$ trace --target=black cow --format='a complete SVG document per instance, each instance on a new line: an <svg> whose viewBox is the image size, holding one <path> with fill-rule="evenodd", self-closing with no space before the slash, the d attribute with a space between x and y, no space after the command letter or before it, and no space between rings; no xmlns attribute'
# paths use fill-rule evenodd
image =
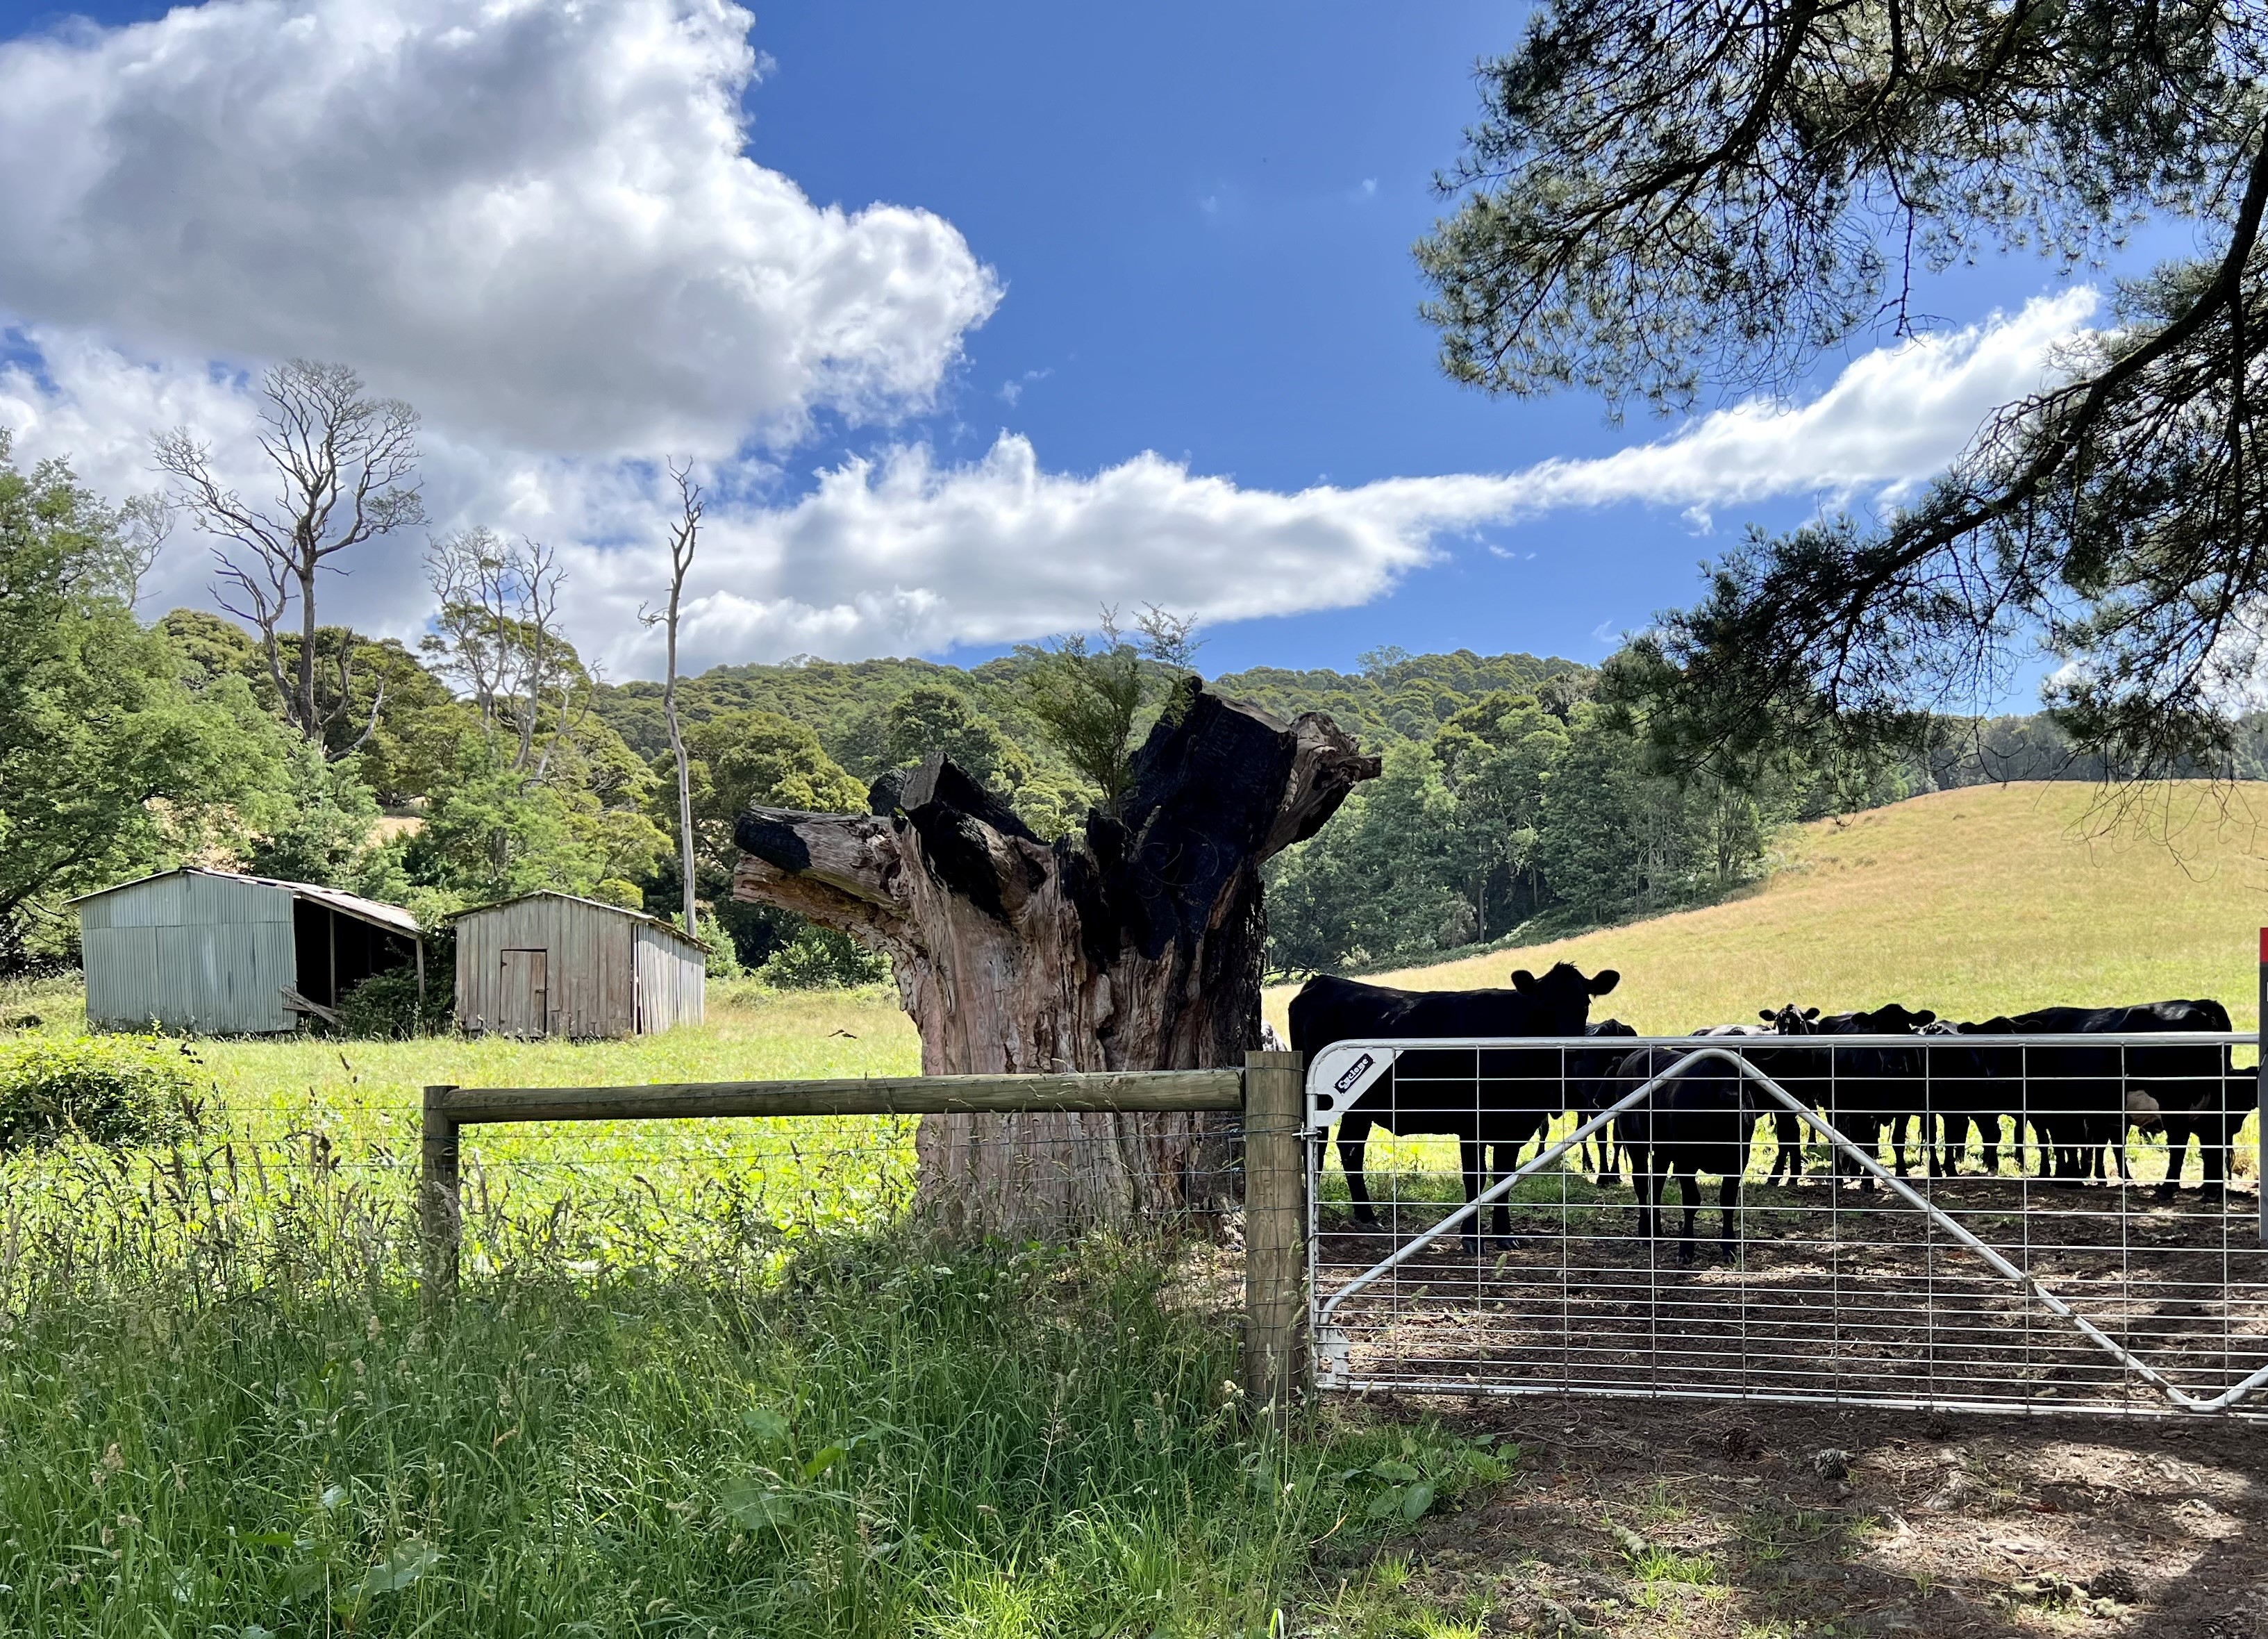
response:
<svg viewBox="0 0 2268 1639"><path fill-rule="evenodd" d="M1894 1141L1898 1118L1917 1119L1925 1109L1926 1071L1919 1050L1892 1046L1831 1049L1825 1045L1777 1045L1742 1050L1757 1068L1824 1118L1865 1154L1875 1155L1887 1126L1894 1129L1893 1163L1901 1177L1908 1170L1902 1144ZM1865 1035L1911 1035L1935 1019L1934 1012L1891 1003L1872 1010L1819 1016L1816 1009L1759 1012L1774 1022L1774 1032L1812 1039L1822 1037ZM1774 1103L1775 1133L1790 1161L1790 1178L1799 1178L1802 1123ZM1827 1177L1837 1185L1852 1170L1840 1147L1831 1147ZM1872 1173L1864 1173L1861 1188L1872 1192L1877 1187Z"/></svg>
<svg viewBox="0 0 2268 1639"><path fill-rule="evenodd" d="M2007 1050L1984 1047L1960 1038L1966 1027L1942 1019L1924 1028L1931 1105L1942 1120L1942 1145L1932 1159L1932 1171L1942 1176L1959 1176L1974 1131L1980 1173L1987 1177L1999 1173L2002 1117L2015 1117L2016 1084L1998 1057ZM2021 1121L2017 1119L2013 1147L2021 1169L2023 1148Z"/></svg>
<svg viewBox="0 0 2268 1639"><path fill-rule="evenodd" d="M1625 1050L1610 1046L1569 1054L1567 1060L1565 1104L1581 1120L1587 1120L1613 1102L1609 1090L1618 1084L1617 1074ZM1600 1189L1619 1182L1618 1154L1610 1126L1594 1133L1576 1158L1579 1170L1592 1171ZM1619 1020L1610 1019L1587 1025L1585 1034L1594 1037L1631 1037L1638 1034L1635 1028Z"/></svg>
<svg viewBox="0 0 2268 1639"><path fill-rule="evenodd" d="M2181 1131L2180 1148L2171 1155L2164 1193L2178 1189L2179 1167L2192 1136L2200 1143L2206 1192L2219 1192L2225 1178L2228 1141L2243 1116L2234 1111L2226 1045L2123 1046L2079 1045L1981 1046L1978 1050L1986 1073L2018 1086L2018 1096L2005 1100L2029 1121L2040 1138L2042 1175L2073 1184L2103 1173L2102 1153L2112 1149L2120 1178L2128 1177L2124 1143L2129 1125L2154 1127L2169 1111ZM2189 1031L2226 1032L2231 1028L2226 1008L2215 1000L2196 999L2100 1008L2058 1007L1959 1026L1964 1036L2122 1035Z"/></svg>
<svg viewBox="0 0 2268 1639"><path fill-rule="evenodd" d="M1660 1234L1660 1213L1672 1182L1678 1184L1685 1205L1678 1260L1689 1266L1697 1260L1696 1223L1700 1205L1700 1174L1719 1176L1720 1249L1728 1259L1733 1256L1741 1185L1748 1165L1756 1109L1746 1076L1731 1066L1712 1059L1670 1075L1638 1104L1616 1117L1616 1141L1631 1159L1639 1235L1652 1240ZM1705 1035L1688 1046L1657 1046L1638 1049L1623 1059L1613 1098L1628 1097L1706 1042Z"/></svg>
<svg viewBox="0 0 2268 1639"><path fill-rule="evenodd" d="M1772 1166L1765 1182L1769 1186L1784 1176L1789 1185L1800 1185L1803 1178L1803 1149L1804 1125L1795 1113L1772 1101L1768 1112L1774 1124L1776 1148ZM1815 1034L1822 1010L1816 1007L1800 1008L1792 1001L1779 1009L1759 1008L1759 1016L1768 1023L1770 1034L1784 1037L1805 1037ZM1770 1050L1753 1050L1747 1054L1758 1070L1786 1086L1781 1072L1789 1067Z"/></svg>
<svg viewBox="0 0 2268 1639"><path fill-rule="evenodd" d="M1365 1146L1373 1126L1399 1135L1440 1134L1459 1138L1466 1201L1480 1194L1491 1159L1499 1172L1513 1170L1520 1147L1542 1132L1565 1105L1560 1055L1554 1050L1493 1049L1406 1052L1340 1116L1338 1147L1358 1224L1376 1226L1365 1172ZM1620 978L1613 969L1588 977L1561 962L1539 978L1524 969L1513 973L1513 988L1454 992L1408 992L1328 976L1309 980L1289 1008L1292 1046L1308 1058L1341 1040L1577 1037L1586 1034L1591 999L1612 992ZM1492 1229L1498 1237L1510 1236L1509 1207L1498 1202ZM1463 1237L1467 1251L1478 1251L1476 1219Z"/></svg>

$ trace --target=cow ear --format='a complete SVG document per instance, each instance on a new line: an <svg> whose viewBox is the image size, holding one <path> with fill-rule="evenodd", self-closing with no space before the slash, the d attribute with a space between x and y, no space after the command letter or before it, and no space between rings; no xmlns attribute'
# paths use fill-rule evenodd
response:
<svg viewBox="0 0 2268 1639"><path fill-rule="evenodd" d="M1603 995L1613 991L1619 983L1620 975L1616 970L1602 970L1588 981L1589 993L1594 996Z"/></svg>
<svg viewBox="0 0 2268 1639"><path fill-rule="evenodd" d="M1804 1010L1802 1016L1807 1020L1815 1020L1821 1016L1821 1009L1815 1006Z"/></svg>
<svg viewBox="0 0 2268 1639"><path fill-rule="evenodd" d="M1768 1008L1760 1008L1758 1016L1768 1023L1774 1020L1778 1016L1774 1010Z"/></svg>
<svg viewBox="0 0 2268 1639"><path fill-rule="evenodd" d="M1515 970L1511 976L1513 989L1523 993L1533 993L1536 988L1536 981L1534 975L1528 969Z"/></svg>
<svg viewBox="0 0 2268 1639"><path fill-rule="evenodd" d="M1936 1022L1937 1016L1933 1010L1924 1008L1915 1015L1916 1024L1925 1026Z"/></svg>

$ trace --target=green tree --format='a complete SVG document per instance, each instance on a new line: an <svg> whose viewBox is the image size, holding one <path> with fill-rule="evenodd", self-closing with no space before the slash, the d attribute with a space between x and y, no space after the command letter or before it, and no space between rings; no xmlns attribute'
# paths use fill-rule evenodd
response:
<svg viewBox="0 0 2268 1639"><path fill-rule="evenodd" d="M1120 630L1116 609L1103 609L1097 642L1090 643L1086 634L1071 634L1046 646L1018 646L1020 703L1077 775L1094 787L1103 812L1117 815L1130 783L1138 727L1147 705L1166 696L1172 679L1189 670L1197 646L1193 618L1173 616L1153 605L1146 608L1131 639Z"/></svg>
<svg viewBox="0 0 2268 1639"><path fill-rule="evenodd" d="M403 868L413 885L445 890L459 906L497 900L549 888L588 896L609 873L607 861L577 827L575 808L566 794L553 786L530 783L489 741L477 736L467 740L453 782L433 801L422 828L401 847Z"/></svg>
<svg viewBox="0 0 2268 1639"><path fill-rule="evenodd" d="M329 763L318 744L302 740L285 753L282 787L267 806L273 810L241 855L244 867L256 875L350 889L357 886L379 817L378 802L357 778L352 762Z"/></svg>
<svg viewBox="0 0 2268 1639"><path fill-rule="evenodd" d="M732 938L740 963L756 969L806 931L805 919L770 906L737 902L731 897L732 875L740 855L732 839L733 824L745 808L758 803L812 812L858 812L867 807L867 789L829 756L809 728L774 712L754 710L724 713L693 726L686 734L696 849L696 893ZM665 865L664 875L649 886L649 904L666 903L679 892L674 871Z"/></svg>
<svg viewBox="0 0 2268 1639"><path fill-rule="evenodd" d="M1989 251L2039 247L2073 261L2099 256L2139 219L2183 225L2202 250L2121 287L2114 324L2072 343L2060 381L1999 410L1942 483L1879 527L1844 520L1753 541L1719 565L1702 602L1652 638L1650 735L1683 764L1769 749L1822 726L1859 741L1911 735L1913 709L1992 683L2012 645L2043 640L2066 661L2049 698L2078 741L2141 776L2225 766L2236 734L2230 704L2256 679L2268 565L2267 398L2256 385L2268 346L2268 259L2259 250L2268 188L2268 12L2239 4L2037 4L2021 0L1880 0L1858 7L1790 0L1730 8L1658 0L1557 0L1534 11L1522 45L1484 70L1484 110L1447 187L1456 207L1419 248L1449 374L1489 390L1528 395L1573 385L1665 407L1689 404L1701 390L1771 387L1868 330L1908 331L1917 277Z"/></svg>
<svg viewBox="0 0 2268 1639"><path fill-rule="evenodd" d="M1473 908L1479 937L1493 937L1543 907L1546 890L1537 854L1547 782L1566 752L1566 723L1535 696L1498 690L1453 715L1432 742L1432 751L1453 802L1454 831L1449 843L1465 899Z"/></svg>
<svg viewBox="0 0 2268 1639"><path fill-rule="evenodd" d="M827 754L810 728L772 712L749 711L723 714L696 726L688 734L697 853L728 867L738 858L731 839L733 825L743 809L756 803L814 812L858 812L867 806L867 789Z"/></svg>
<svg viewBox="0 0 2268 1639"><path fill-rule="evenodd" d="M959 692L941 686L922 684L896 698L882 712L880 743L886 766L901 767L919 763L933 752L940 752L983 785L998 788L1023 783L1015 776L1030 774L1030 761L990 719L975 711Z"/></svg>
<svg viewBox="0 0 2268 1639"><path fill-rule="evenodd" d="M1458 890L1450 847L1454 804L1427 748L1404 743L1386 751L1381 776L1360 787L1317 837L1285 851L1265 867L1273 962L1285 971L1313 971L1419 956L1468 942L1478 933L1475 910Z"/></svg>
<svg viewBox="0 0 2268 1639"><path fill-rule="evenodd" d="M202 842L235 804L252 801L278 781L281 743L239 676L213 676L189 665L163 634L141 625L131 613L133 518L92 496L60 461L44 462L26 475L9 460L9 434L0 429L0 968L20 964L63 897L166 862Z"/></svg>

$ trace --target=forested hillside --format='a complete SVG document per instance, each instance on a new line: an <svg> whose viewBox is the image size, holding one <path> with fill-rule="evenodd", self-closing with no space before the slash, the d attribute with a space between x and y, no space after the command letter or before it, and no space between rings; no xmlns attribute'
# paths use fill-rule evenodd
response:
<svg viewBox="0 0 2268 1639"><path fill-rule="evenodd" d="M434 543L428 565L441 600L415 646L321 625L306 672L301 636L184 609L146 624L133 615L136 518L80 488L60 466L15 471L0 440L0 637L14 690L0 716L0 969L70 961L75 953L69 895L186 860L339 886L409 906L431 926L468 904L549 887L679 913L676 779L658 683L601 683L555 621L556 569L539 553L478 532ZM1601 696L1602 672L1560 658L1382 651L1352 672L1263 668L1215 677L1210 686L1285 714L1323 710L1384 755L1385 767L1318 836L1269 862L1271 965L1288 972L1418 963L1491 941L1535 939L1718 898L1766 871L1774 835L1789 823L1987 780L2102 778L2045 717L1920 723L1903 759L1862 764L1792 749L1730 777L1661 773L1638 717ZM862 808L874 778L939 750L1005 797L1041 836L1064 836L1123 786L1128 760L1195 653L1187 626L1152 611L1135 632L1066 637L968 669L916 659L728 666L681 681L697 897L718 964L766 964L780 980L879 977L873 957L780 911L732 901L733 819L752 801L818 811ZM2241 724L2236 775L2268 772L2260 718Z"/></svg>

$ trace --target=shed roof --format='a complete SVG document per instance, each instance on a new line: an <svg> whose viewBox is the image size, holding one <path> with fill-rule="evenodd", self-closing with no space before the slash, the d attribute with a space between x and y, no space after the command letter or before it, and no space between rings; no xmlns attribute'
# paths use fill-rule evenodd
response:
<svg viewBox="0 0 2268 1639"><path fill-rule="evenodd" d="M422 932L415 916L405 909L325 886L185 866L114 885L76 897L66 903L75 904L174 875L194 875L283 890L296 898L321 904L334 910L417 939Z"/></svg>
<svg viewBox="0 0 2268 1639"><path fill-rule="evenodd" d="M697 949L703 949L698 940L668 920L618 904L547 889L456 912L443 919L452 922L534 899L555 899L587 906L652 926Z"/></svg>

